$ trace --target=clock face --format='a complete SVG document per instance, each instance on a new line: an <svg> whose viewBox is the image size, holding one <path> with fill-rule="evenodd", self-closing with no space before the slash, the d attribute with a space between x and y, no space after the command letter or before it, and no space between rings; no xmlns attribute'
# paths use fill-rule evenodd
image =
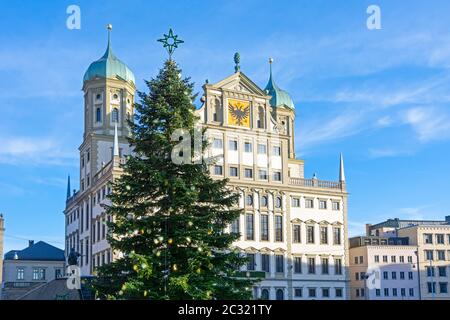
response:
<svg viewBox="0 0 450 320"><path fill-rule="evenodd" d="M245 101L230 99L228 99L228 124L247 127L250 127L250 101Z"/></svg>

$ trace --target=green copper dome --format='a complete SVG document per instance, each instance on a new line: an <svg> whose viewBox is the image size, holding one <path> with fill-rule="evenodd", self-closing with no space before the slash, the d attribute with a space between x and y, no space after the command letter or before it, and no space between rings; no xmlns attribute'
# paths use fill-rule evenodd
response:
<svg viewBox="0 0 450 320"><path fill-rule="evenodd" d="M272 59L269 60L270 66L270 77L268 82L265 88L266 92L271 96L270 103L272 107L276 107L279 106L284 105L291 109L295 109L295 107L292 99L289 94L285 91L279 88L275 83L273 79L272 72Z"/></svg>
<svg viewBox="0 0 450 320"><path fill-rule="evenodd" d="M108 34L108 45L106 51L102 57L98 60L91 63L84 75L83 81L87 81L92 80L98 77L102 78L106 78L119 79L135 84L135 78L133 72L121 61L113 54L110 43L110 37Z"/></svg>

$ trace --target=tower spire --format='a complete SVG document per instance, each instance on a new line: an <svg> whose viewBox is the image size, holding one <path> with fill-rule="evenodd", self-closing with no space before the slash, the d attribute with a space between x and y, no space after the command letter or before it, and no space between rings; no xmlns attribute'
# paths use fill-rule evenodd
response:
<svg viewBox="0 0 450 320"><path fill-rule="evenodd" d="M118 157L120 156L119 151L118 134L117 126L117 122L115 123L114 136L113 154L113 157Z"/></svg>
<svg viewBox="0 0 450 320"><path fill-rule="evenodd" d="M71 194L71 190L70 179L70 174L68 175L67 188L67 198L65 199L69 199Z"/></svg>
<svg viewBox="0 0 450 320"><path fill-rule="evenodd" d="M112 24L109 24L105 27L107 27L108 33L108 37L107 48L105 53L102 58L106 58L111 56L113 55L111 47L111 36Z"/></svg>
<svg viewBox="0 0 450 320"><path fill-rule="evenodd" d="M339 180L340 182L344 182L346 181L344 167L344 162L343 155L341 152L340 157L340 167Z"/></svg>

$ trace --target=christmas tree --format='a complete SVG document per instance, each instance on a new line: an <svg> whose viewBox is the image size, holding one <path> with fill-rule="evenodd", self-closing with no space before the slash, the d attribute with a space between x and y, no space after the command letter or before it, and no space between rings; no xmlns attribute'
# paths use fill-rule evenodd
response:
<svg viewBox="0 0 450 320"><path fill-rule="evenodd" d="M227 226L240 216L241 210L237 208L238 195L226 187L227 180L215 180L210 177L207 162L175 164L170 155L180 141L172 141L172 135L178 128L193 133L197 119L195 113L193 85L189 78L182 78L180 69L171 57L166 62L156 78L146 82L149 93L139 92L140 102L135 104L136 113L134 122L129 122L132 134L129 140L134 152L123 166L124 174L113 183L113 191L110 196L111 204L105 211L114 218L109 224L110 232L108 238L113 250L122 253L122 257L111 263L98 268L94 288L99 299L250 299L253 280L240 276L237 270L247 261L231 244L240 236L225 231ZM207 142L203 142L200 150L205 151Z"/></svg>

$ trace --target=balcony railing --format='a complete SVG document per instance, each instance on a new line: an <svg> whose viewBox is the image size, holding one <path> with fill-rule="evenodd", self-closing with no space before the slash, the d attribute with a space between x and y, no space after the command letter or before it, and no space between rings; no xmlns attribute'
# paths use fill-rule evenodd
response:
<svg viewBox="0 0 450 320"><path fill-rule="evenodd" d="M341 182L331 181L327 181L315 179L291 178L293 177L289 178L289 184L292 185L298 186L315 188L332 189L340 189L342 188L342 184Z"/></svg>

